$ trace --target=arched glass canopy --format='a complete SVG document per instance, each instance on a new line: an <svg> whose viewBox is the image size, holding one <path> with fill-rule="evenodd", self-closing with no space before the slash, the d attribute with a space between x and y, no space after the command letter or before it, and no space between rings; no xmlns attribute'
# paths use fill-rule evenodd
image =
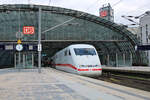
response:
<svg viewBox="0 0 150 100"><path fill-rule="evenodd" d="M15 5L1 5L0 8L0 40L2 44L2 42L11 41L9 42L17 41L16 34L16 33L20 31L22 32L24 26L34 26L35 28L35 34L33 35L24 35L22 39L22 41L31 42L36 42L38 38L38 12L40 6L42 10L42 20L41 18L42 26L42 36L43 52L50 56L52 56L56 51L61 49L70 44L82 43L86 43L91 44L95 46L98 52L101 59L102 64L114 66L120 66L133 65L131 64L138 65L147 64L144 54L138 51L135 51L134 47L139 44L139 42L135 36L129 31L124 27L112 22L96 16L86 13L74 10L56 7L49 6L31 5L24 5L19 4ZM48 31L45 31L53 27L68 21L68 20L72 20L58 27ZM1 57L0 57L0 59L5 59ZM51 52L48 51L51 50ZM4 58L6 59L7 57Z"/></svg>

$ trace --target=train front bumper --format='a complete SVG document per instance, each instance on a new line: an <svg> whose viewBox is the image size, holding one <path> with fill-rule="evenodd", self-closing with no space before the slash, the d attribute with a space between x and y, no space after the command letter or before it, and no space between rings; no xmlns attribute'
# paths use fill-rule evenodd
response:
<svg viewBox="0 0 150 100"><path fill-rule="evenodd" d="M92 69L94 70L90 69L88 70L78 70L78 74L80 75L92 77L99 76L102 74L102 69L96 69L98 70Z"/></svg>

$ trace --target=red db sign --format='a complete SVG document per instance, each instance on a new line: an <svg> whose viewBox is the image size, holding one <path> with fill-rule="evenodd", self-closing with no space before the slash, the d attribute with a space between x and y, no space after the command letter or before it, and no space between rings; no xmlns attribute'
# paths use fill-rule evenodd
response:
<svg viewBox="0 0 150 100"><path fill-rule="evenodd" d="M107 16L107 11L101 11L100 14L101 17L103 17Z"/></svg>
<svg viewBox="0 0 150 100"><path fill-rule="evenodd" d="M23 29L23 34L34 34L35 32L35 30L33 26L24 26Z"/></svg>

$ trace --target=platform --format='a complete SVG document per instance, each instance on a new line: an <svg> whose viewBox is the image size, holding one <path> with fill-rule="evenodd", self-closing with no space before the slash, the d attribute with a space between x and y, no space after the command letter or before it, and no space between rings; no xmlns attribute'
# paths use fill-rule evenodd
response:
<svg viewBox="0 0 150 100"><path fill-rule="evenodd" d="M106 66L102 66L103 71L112 71L125 72L136 73L149 74L150 76L150 67L140 66L134 66L120 67L114 67Z"/></svg>
<svg viewBox="0 0 150 100"><path fill-rule="evenodd" d="M37 69L22 69L19 73L17 69L0 69L0 100L150 100L150 92L148 92L123 86L102 81L90 78L72 74L64 72L49 68L46 68L42 69L42 73L39 74Z"/></svg>

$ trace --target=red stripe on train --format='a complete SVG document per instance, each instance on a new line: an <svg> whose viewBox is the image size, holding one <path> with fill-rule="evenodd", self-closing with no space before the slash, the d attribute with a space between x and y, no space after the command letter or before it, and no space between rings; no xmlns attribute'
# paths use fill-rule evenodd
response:
<svg viewBox="0 0 150 100"><path fill-rule="evenodd" d="M54 64L57 66L66 66L74 69L76 70L78 69L74 66L70 64Z"/></svg>
<svg viewBox="0 0 150 100"><path fill-rule="evenodd" d="M78 69L74 66L70 64L54 64L57 66L64 66L72 68L79 71L91 71L88 69ZM93 71L99 71L103 69L98 68L100 69L90 69Z"/></svg>
<svg viewBox="0 0 150 100"><path fill-rule="evenodd" d="M103 69L101 69L92 69L92 71L99 71Z"/></svg>
<svg viewBox="0 0 150 100"><path fill-rule="evenodd" d="M89 71L89 69L78 69L78 71Z"/></svg>

